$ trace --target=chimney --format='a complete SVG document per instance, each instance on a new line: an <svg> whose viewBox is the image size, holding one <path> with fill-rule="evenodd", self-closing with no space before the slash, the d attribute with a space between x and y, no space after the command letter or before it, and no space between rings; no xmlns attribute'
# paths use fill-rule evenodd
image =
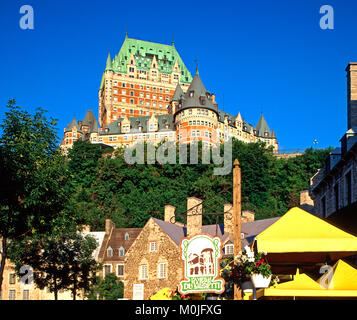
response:
<svg viewBox="0 0 357 320"><path fill-rule="evenodd" d="M164 221L170 223L174 224L175 222L175 207L170 205L165 205L164 210Z"/></svg>
<svg viewBox="0 0 357 320"><path fill-rule="evenodd" d="M105 231L106 235L109 235L114 227L115 227L114 223L110 220L112 219L106 219L105 222Z"/></svg>
<svg viewBox="0 0 357 320"><path fill-rule="evenodd" d="M347 75L347 112L348 130L352 128L353 127L357 127L357 62L353 62L349 63L346 69Z"/></svg>
<svg viewBox="0 0 357 320"><path fill-rule="evenodd" d="M233 235L233 205L231 204L224 204L224 234L228 234Z"/></svg>
<svg viewBox="0 0 357 320"><path fill-rule="evenodd" d="M187 199L187 235L188 237L196 235L201 233L202 231L202 200L194 197L191 197Z"/></svg>

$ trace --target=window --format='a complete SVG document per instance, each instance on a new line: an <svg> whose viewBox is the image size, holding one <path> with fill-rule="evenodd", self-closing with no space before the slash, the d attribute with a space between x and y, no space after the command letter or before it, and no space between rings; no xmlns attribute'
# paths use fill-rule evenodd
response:
<svg viewBox="0 0 357 320"><path fill-rule="evenodd" d="M141 265L140 266L140 274L139 279L142 280L146 280L148 278L147 265L145 264Z"/></svg>
<svg viewBox="0 0 357 320"><path fill-rule="evenodd" d="M157 243L156 241L152 241L151 243L150 241L150 246L149 251L152 252L156 252L157 250Z"/></svg>
<svg viewBox="0 0 357 320"><path fill-rule="evenodd" d="M120 264L118 265L117 266L117 276L124 276L124 265Z"/></svg>
<svg viewBox="0 0 357 320"><path fill-rule="evenodd" d="M130 236L129 237L129 233L126 233L124 238L126 239L124 240L129 240Z"/></svg>
<svg viewBox="0 0 357 320"><path fill-rule="evenodd" d="M119 252L119 257L123 257L125 254L125 249L122 247L120 247Z"/></svg>
<svg viewBox="0 0 357 320"><path fill-rule="evenodd" d="M111 273L111 265L104 265L104 278L107 274Z"/></svg>
<svg viewBox="0 0 357 320"><path fill-rule="evenodd" d="M234 245L232 244L227 244L225 247L225 254L229 255L234 253Z"/></svg>
<svg viewBox="0 0 357 320"><path fill-rule="evenodd" d="M15 300L15 290L9 290L9 300Z"/></svg>
<svg viewBox="0 0 357 320"><path fill-rule="evenodd" d="M160 279L165 279L167 276L167 264L165 263L161 263L159 264L158 277Z"/></svg>
<svg viewBox="0 0 357 320"><path fill-rule="evenodd" d="M29 300L29 290L23 290L23 300Z"/></svg>
<svg viewBox="0 0 357 320"><path fill-rule="evenodd" d="M112 257L113 255L113 251L112 247L108 247L107 250L107 257Z"/></svg>
<svg viewBox="0 0 357 320"><path fill-rule="evenodd" d="M10 273L9 276L9 284L15 284L16 280L16 276L15 273Z"/></svg>

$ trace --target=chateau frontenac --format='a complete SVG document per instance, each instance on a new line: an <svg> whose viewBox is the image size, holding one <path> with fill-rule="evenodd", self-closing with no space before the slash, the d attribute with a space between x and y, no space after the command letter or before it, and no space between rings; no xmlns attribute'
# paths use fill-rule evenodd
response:
<svg viewBox="0 0 357 320"><path fill-rule="evenodd" d="M182 143L190 143L194 141L201 141L205 145L217 145L232 137L247 143L262 141L268 146L273 146L274 151L279 150L275 131L271 131L262 113L256 126L252 125L243 119L240 113L235 116L219 109L215 96L206 89L201 79L197 68L193 78L178 53L174 44L168 45L139 40L130 38L126 35L124 42L119 52L113 59L109 53L99 89L99 123L91 110L87 111L83 121L78 121L74 118L64 130L64 136L61 143L61 148L65 150L71 147L76 140L81 139L115 148L128 146L139 142L158 143L164 140Z"/></svg>

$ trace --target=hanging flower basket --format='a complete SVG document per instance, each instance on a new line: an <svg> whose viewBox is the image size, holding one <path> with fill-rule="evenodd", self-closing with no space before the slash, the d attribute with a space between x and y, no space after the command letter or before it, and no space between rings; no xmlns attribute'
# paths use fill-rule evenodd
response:
<svg viewBox="0 0 357 320"><path fill-rule="evenodd" d="M272 275L271 275L268 277L265 276L261 274L252 274L251 277L251 279L256 289L257 288L265 288L269 287L270 282L272 277Z"/></svg>

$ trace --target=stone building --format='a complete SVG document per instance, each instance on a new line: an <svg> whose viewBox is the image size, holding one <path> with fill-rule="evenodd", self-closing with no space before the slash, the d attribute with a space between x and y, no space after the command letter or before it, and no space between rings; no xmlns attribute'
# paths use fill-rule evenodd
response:
<svg viewBox="0 0 357 320"><path fill-rule="evenodd" d="M92 143L98 143L116 148L129 146L139 142L148 142L156 144L163 140L187 143L198 140L211 145L222 143L230 137L246 142L252 142L263 141L277 152L278 146L275 131L270 129L262 114L256 126L254 126L243 119L240 113L235 116L219 110L215 95L206 90L200 78L198 70L193 78L180 57L174 45L167 45L133 39L126 37L118 54L113 60L109 54L99 90L99 126L92 112L88 111L83 122L74 120L64 129L64 136L61 143L61 148L65 150L71 147L78 138L86 139Z"/></svg>
<svg viewBox="0 0 357 320"><path fill-rule="evenodd" d="M213 236L218 236L222 239L223 247L223 256L231 256L233 253L233 231L232 204L227 204L224 208L224 224L214 225L202 225L202 200L192 197L187 199L187 216L185 225L175 221L175 207L168 205L165 206L165 211L164 220L162 220L151 217L141 231L126 254L125 263L124 288L124 298L131 299L145 300L149 299L151 295L163 288L168 287L174 290L183 278L184 272L179 247L181 239L187 236L192 236L201 233L209 234ZM269 219L257 221L252 221L254 214L247 212L242 218L242 246L254 240L254 237L276 221L278 218Z"/></svg>
<svg viewBox="0 0 357 320"><path fill-rule="evenodd" d="M314 202L315 214L323 218L327 218L333 214L337 214L355 204L357 200L357 63L350 62L346 68L347 76L347 131L340 140L341 145L330 153L326 160L325 164L310 180L310 184L309 193Z"/></svg>
<svg viewBox="0 0 357 320"><path fill-rule="evenodd" d="M103 268L99 275L104 278L108 273L113 273L122 280L124 279L125 269L125 259L127 252L135 240L142 229L143 228L116 228L114 223L110 219L106 219L105 228L105 235L99 252L99 256L98 260L103 264Z"/></svg>

